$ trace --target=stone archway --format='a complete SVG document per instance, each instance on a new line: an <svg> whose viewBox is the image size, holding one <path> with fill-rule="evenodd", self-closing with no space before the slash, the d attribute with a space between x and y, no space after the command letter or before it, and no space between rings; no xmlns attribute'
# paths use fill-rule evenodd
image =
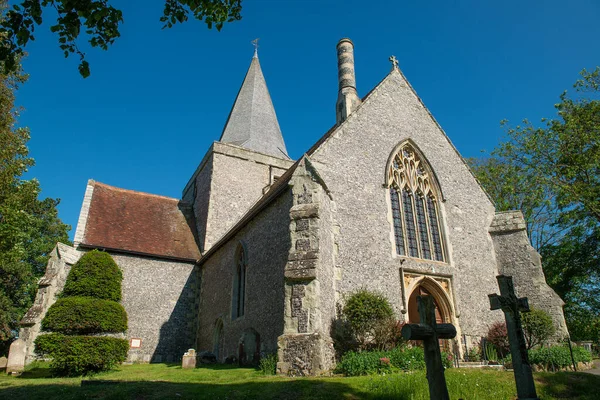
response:
<svg viewBox="0 0 600 400"><path fill-rule="evenodd" d="M260 357L261 344L260 341L260 336L258 332L252 328L250 328L245 330L240 339L239 346L238 357L240 365L258 365Z"/></svg>
<svg viewBox="0 0 600 400"><path fill-rule="evenodd" d="M220 318L216 320L213 332L213 354L215 355L217 362L221 362L223 357L223 351L224 331L223 322Z"/></svg>
<svg viewBox="0 0 600 400"><path fill-rule="evenodd" d="M417 296L430 296L434 299L436 321L438 324L443 323L454 323L454 316L452 304L447 294L441 286L434 280L428 277L424 277L413 284L407 304L407 312L408 322L413 323L420 323L420 318L418 313L417 300ZM447 340L440 340L440 344L443 350L448 351L451 349L451 341Z"/></svg>

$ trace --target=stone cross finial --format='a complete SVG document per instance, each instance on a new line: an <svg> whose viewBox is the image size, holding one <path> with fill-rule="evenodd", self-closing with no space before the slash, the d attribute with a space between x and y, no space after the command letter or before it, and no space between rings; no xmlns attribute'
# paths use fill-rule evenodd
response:
<svg viewBox="0 0 600 400"><path fill-rule="evenodd" d="M456 328L451 324L437 324L435 316L435 305L432 296L417 296L418 310L421 322L418 324L406 324L402 329L402 336L408 340L421 340L423 341L429 391L431 400L450 400L444 374L444 367L442 362L439 344L439 339L453 339L456 335Z"/></svg>
<svg viewBox="0 0 600 400"><path fill-rule="evenodd" d="M259 45L258 46L259 38L257 38L251 41L252 45L253 43L254 49L254 58L257 58L257 52Z"/></svg>
<svg viewBox="0 0 600 400"><path fill-rule="evenodd" d="M511 276L498 275L497 278L500 289L500 295L492 294L488 295L490 303L491 310L501 309L505 315L516 386L517 388L518 400L538 400L534 383L531 367L529 363L527 349L522 327L521 322L520 312L530 312L527 297L517 298Z"/></svg>
<svg viewBox="0 0 600 400"><path fill-rule="evenodd" d="M392 64L392 70L397 69L399 69L399 63L397 59L397 58L393 55L389 57L389 60Z"/></svg>

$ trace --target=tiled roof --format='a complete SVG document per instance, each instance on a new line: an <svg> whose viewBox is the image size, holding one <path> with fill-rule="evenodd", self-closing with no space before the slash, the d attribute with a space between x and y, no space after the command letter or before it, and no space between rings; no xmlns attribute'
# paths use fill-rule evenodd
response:
<svg viewBox="0 0 600 400"><path fill-rule="evenodd" d="M89 209L82 246L98 248L177 259L194 261L200 259L200 252L194 236L194 221L191 209L177 199L140 192L122 189L97 182L93 182L94 187Z"/></svg>

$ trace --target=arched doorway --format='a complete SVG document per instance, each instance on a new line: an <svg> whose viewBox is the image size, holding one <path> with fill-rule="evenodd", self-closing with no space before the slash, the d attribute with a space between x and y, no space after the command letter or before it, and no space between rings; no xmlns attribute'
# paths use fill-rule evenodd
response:
<svg viewBox="0 0 600 400"><path fill-rule="evenodd" d="M408 303L408 315L410 323L420 323L420 317L418 311L417 296L432 296L434 300L435 308L436 319L436 323L443 323L447 320L442 314L440 306L438 301L434 295L422 285L420 285L414 289L410 296Z"/></svg>
<svg viewBox="0 0 600 400"><path fill-rule="evenodd" d="M446 294L442 288L432 279L425 277L418 282L412 291L409 297L407 311L409 323L420 323L420 317L418 311L417 296L430 296L434 299L436 323L452 323L452 307ZM450 351L452 347L452 344L450 340L440 340L440 346L443 351ZM420 343L420 341L415 342Z"/></svg>
<svg viewBox="0 0 600 400"><path fill-rule="evenodd" d="M241 366L248 365L258 365L260 357L260 336L258 332L252 328L250 328L245 330L240 339L239 345L238 356L239 362Z"/></svg>
<svg viewBox="0 0 600 400"><path fill-rule="evenodd" d="M219 317L215 323L213 334L213 354L215 355L217 362L222 362L223 344L223 322Z"/></svg>

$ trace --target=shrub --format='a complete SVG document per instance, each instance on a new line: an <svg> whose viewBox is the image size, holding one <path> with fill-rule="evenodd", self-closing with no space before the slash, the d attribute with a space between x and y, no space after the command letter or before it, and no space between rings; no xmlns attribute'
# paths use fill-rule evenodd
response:
<svg viewBox="0 0 600 400"><path fill-rule="evenodd" d="M82 297L67 297L58 299L49 309L45 317L42 322L42 330L51 331L67 334L85 334L106 332L113 333L127 331L127 315L122 305L114 301Z"/></svg>
<svg viewBox="0 0 600 400"><path fill-rule="evenodd" d="M268 354L261 358L259 364L259 370L265 375L275 375L277 371L277 366L278 358L277 354Z"/></svg>
<svg viewBox="0 0 600 400"><path fill-rule="evenodd" d="M364 349L388 346L390 341L396 341L397 333L397 324L394 318L393 310L388 301L382 294L369 291L365 289L360 289L349 296L342 311L342 318L346 321L351 334L359 349Z"/></svg>
<svg viewBox="0 0 600 400"><path fill-rule="evenodd" d="M555 370L572 367L572 361L570 351L568 347L564 345L556 345L558 346L545 347L529 350L528 354L529 358L530 364L538 366L546 370ZM573 347L573 357L576 363L581 362L590 362L593 360L590 352L581 347Z"/></svg>
<svg viewBox="0 0 600 400"><path fill-rule="evenodd" d="M129 348L129 342L125 339L94 336L68 336L57 333L38 336L35 341L36 351L43 354L49 354L52 358L50 366L54 374L64 376L86 375L90 373L104 371L112 368L126 359Z"/></svg>
<svg viewBox="0 0 600 400"><path fill-rule="evenodd" d="M112 369L117 363L125 362L130 344L124 339L102 336L76 336L71 334L109 333L124 332L127 328L127 315L122 306L117 302L121 297L121 289L122 273L109 254L95 250L86 254L73 266L65 284L65 288L59 300L52 305L42 322L42 328L55 332L37 337L35 344L35 352L51 357L51 368L54 374L71 376L80 375Z"/></svg>
<svg viewBox="0 0 600 400"><path fill-rule="evenodd" d="M551 317L546 311L539 309L531 308L530 312L521 313L523 328L528 350L538 345L544 344L549 338L553 336L556 330Z"/></svg>
<svg viewBox="0 0 600 400"><path fill-rule="evenodd" d="M467 353L467 359L469 362L473 362L480 361L481 359L481 350L479 346L475 345L470 348L469 349Z"/></svg>
<svg viewBox="0 0 600 400"><path fill-rule="evenodd" d="M341 373L347 376L355 376L386 373L396 370L412 371L426 369L423 347L412 347L410 348L398 348L388 351L367 351L357 352L351 351L343 355L336 368L336 372ZM453 364L453 359L450 353L442 352L442 359L443 363L446 368L451 368Z"/></svg>
<svg viewBox="0 0 600 400"><path fill-rule="evenodd" d="M98 250L94 250L87 253L80 258L78 262L74 264L68 276L62 295L64 297L74 296L83 297L91 297L108 300L117 301L121 301L121 291L122 273L117 265L109 254Z"/></svg>
<svg viewBox="0 0 600 400"><path fill-rule="evenodd" d="M489 327L488 333L486 337L486 341L494 345L501 358L502 358L509 354L510 347L506 325L504 322L496 322Z"/></svg>
<svg viewBox="0 0 600 400"><path fill-rule="evenodd" d="M407 371L425 369L425 364L424 353L423 348L419 347L412 347L404 349L395 349L391 351L389 356L392 364L397 368ZM446 357L442 357L443 360Z"/></svg>

